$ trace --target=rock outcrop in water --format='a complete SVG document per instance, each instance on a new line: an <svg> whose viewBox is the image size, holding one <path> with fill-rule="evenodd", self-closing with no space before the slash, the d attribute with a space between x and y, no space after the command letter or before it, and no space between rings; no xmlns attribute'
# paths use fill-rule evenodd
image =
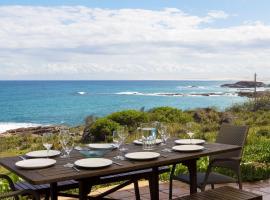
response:
<svg viewBox="0 0 270 200"><path fill-rule="evenodd" d="M220 86L222 87L237 88L254 88L255 86L258 87L266 87L267 85L265 83L261 82L256 82L256 85L254 81L241 81L231 84L224 84Z"/></svg>

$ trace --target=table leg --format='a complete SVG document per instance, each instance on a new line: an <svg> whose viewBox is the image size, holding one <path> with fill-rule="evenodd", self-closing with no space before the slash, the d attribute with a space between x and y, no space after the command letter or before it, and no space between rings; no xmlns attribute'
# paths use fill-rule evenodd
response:
<svg viewBox="0 0 270 200"><path fill-rule="evenodd" d="M190 194L197 193L197 162L196 164L197 159L191 159L193 160L189 160L186 162L186 166L188 167L190 179Z"/></svg>
<svg viewBox="0 0 270 200"><path fill-rule="evenodd" d="M51 200L57 200L58 199L57 192L57 183L55 182L56 183L51 183L50 186L50 192Z"/></svg>
<svg viewBox="0 0 270 200"><path fill-rule="evenodd" d="M152 169L152 173L149 180L149 185L151 200L159 200L159 174L158 167L153 167Z"/></svg>
<svg viewBox="0 0 270 200"><path fill-rule="evenodd" d="M89 181L85 180L79 180L79 200L85 200L89 199L87 197L88 195L91 191L91 184L90 186Z"/></svg>

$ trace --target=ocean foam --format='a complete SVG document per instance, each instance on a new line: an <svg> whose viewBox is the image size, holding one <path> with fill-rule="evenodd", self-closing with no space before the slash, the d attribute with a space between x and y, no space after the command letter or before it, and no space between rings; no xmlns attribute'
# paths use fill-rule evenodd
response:
<svg viewBox="0 0 270 200"><path fill-rule="evenodd" d="M86 93L88 92L80 91L78 92L77 93L77 94L82 95L88 94Z"/></svg>
<svg viewBox="0 0 270 200"><path fill-rule="evenodd" d="M0 134L7 131L8 130L16 129L20 128L24 128L33 127L41 126L41 124L29 123L23 123L7 122L0 122Z"/></svg>
<svg viewBox="0 0 270 200"><path fill-rule="evenodd" d="M180 97L189 96L193 97L200 96L213 96L211 97L220 96L238 96L237 93L233 92L213 92L205 93L201 92L195 93L177 93L149 93L131 92L119 92L114 94L121 95L131 95L148 96L165 96Z"/></svg>

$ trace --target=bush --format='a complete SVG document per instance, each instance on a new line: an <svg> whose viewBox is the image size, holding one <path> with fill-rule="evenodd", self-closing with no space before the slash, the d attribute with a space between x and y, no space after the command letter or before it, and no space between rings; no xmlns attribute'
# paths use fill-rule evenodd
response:
<svg viewBox="0 0 270 200"><path fill-rule="evenodd" d="M270 94L267 94L260 96L255 99L256 98L250 99L249 100L249 101L240 104L236 104L229 108L228 110L235 112L252 111L252 112L261 110L262 111L270 111Z"/></svg>
<svg viewBox="0 0 270 200"><path fill-rule="evenodd" d="M259 130L255 133L259 136L261 136L270 137L270 130L265 128Z"/></svg>
<svg viewBox="0 0 270 200"><path fill-rule="evenodd" d="M169 107L156 107L158 108L154 108L148 111L149 115L150 121L157 121L167 123L186 123L192 121L193 121L192 117L191 115L180 110L175 108Z"/></svg>
<svg viewBox="0 0 270 200"><path fill-rule="evenodd" d="M112 134L112 132L118 128L119 126L119 124L118 123L111 120L107 118L99 118L101 119L97 119L91 126L89 130L92 137L93 136L94 136L93 141L100 141L111 140Z"/></svg>
<svg viewBox="0 0 270 200"><path fill-rule="evenodd" d="M126 125L131 128L137 128L141 122L142 123L149 121L148 120L148 118L147 113L141 111L133 110L125 110L123 111L117 112L110 114L107 118L116 122L122 125Z"/></svg>

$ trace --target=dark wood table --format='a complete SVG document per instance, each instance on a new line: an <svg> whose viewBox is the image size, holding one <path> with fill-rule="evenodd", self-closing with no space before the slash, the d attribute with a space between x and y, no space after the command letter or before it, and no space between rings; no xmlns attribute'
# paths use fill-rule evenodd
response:
<svg viewBox="0 0 270 200"><path fill-rule="evenodd" d="M180 163L185 164L188 168L190 175L191 184L190 185L190 193L197 193L197 174L196 161L201 157L237 150L241 148L239 146L215 143L209 144L205 144L205 150L191 153L176 152L168 153L163 153L161 150L166 147L167 148L173 146L175 142L171 141L165 146L156 146L155 152L160 152L162 156L158 159L145 161L132 161L126 160L122 161L116 160L124 166L119 166L114 164L108 167L100 169L82 169L78 172L71 168L64 167L63 165L67 163L67 159L56 157L57 163L53 167L33 170L28 170L20 169L15 166L15 162L22 160L18 157L8 157L0 159L0 164L28 182L32 184L50 184L51 191L51 200L57 200L57 182L68 180L77 180L79 183L79 190L80 200L86 200L91 188L91 183L98 177L132 171L152 168L153 172L150 181L150 186L153 192L151 192L151 199L158 200L159 198L159 182L158 167L163 166ZM78 151L74 150L69 161L73 162L79 159L84 158ZM142 151L142 146L132 144L128 144L127 146L130 152ZM117 150L113 150L103 157L112 159L115 155L119 153Z"/></svg>

